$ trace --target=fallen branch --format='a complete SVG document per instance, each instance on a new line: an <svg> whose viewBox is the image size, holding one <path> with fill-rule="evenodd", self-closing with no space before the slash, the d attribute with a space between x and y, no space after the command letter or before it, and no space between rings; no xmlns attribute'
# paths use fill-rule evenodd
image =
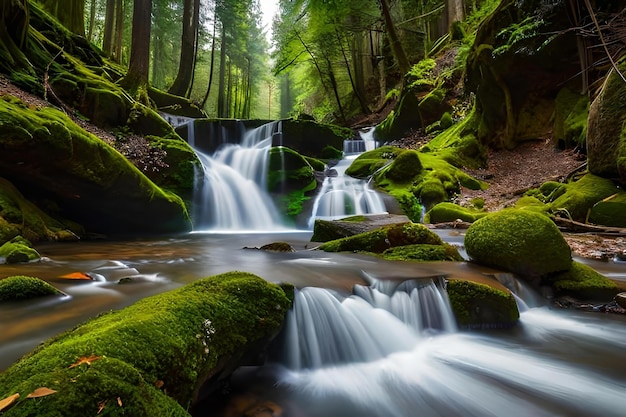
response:
<svg viewBox="0 0 626 417"><path fill-rule="evenodd" d="M626 236L626 228L610 227L583 223L564 218L556 217L553 220L560 230L573 233L590 233L614 236Z"/></svg>

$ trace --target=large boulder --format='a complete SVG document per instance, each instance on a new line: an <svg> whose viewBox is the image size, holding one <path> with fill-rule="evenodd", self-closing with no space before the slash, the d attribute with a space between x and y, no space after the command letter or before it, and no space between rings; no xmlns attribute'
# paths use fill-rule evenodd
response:
<svg viewBox="0 0 626 417"><path fill-rule="evenodd" d="M159 233L187 231L191 229L190 220L182 200L177 196L159 188L118 152L101 140L81 128L62 112L52 108L31 108L15 97L3 95L0 99L0 169L5 177L20 189L26 198L53 201L62 215L80 223L89 231L109 234L122 233Z"/></svg>
<svg viewBox="0 0 626 417"><path fill-rule="evenodd" d="M475 221L468 229L465 236L465 245L467 253L474 262L512 272L533 281L551 273L569 270L572 261L570 248L555 224L546 216L533 211L518 209L506 209L493 213Z"/></svg>
<svg viewBox="0 0 626 417"><path fill-rule="evenodd" d="M244 360L256 357L279 330L291 302L288 294L281 288L249 273L232 272L200 280L173 291L146 298L124 309L104 314L44 343L0 375L0 400L19 393L19 399L11 408L3 411L3 416L85 416L89 415L176 416L189 416L187 409L194 401L216 389L221 379L226 377ZM44 386L48 395L32 399L27 396Z"/></svg>
<svg viewBox="0 0 626 417"><path fill-rule="evenodd" d="M608 76L600 93L592 103L589 112L587 136L587 156L589 172L607 178L617 178L622 184L626 184L626 101L624 97L626 93L626 84L621 76L612 70ZM618 68L622 74L626 71L626 56L618 62Z"/></svg>
<svg viewBox="0 0 626 417"><path fill-rule="evenodd" d="M0 280L0 302L13 301L22 301L45 296L62 294L61 292L46 282L38 278L26 276L12 276Z"/></svg>

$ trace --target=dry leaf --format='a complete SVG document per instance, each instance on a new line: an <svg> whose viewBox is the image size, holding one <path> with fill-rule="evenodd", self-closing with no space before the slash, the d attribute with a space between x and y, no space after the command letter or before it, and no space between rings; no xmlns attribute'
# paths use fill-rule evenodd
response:
<svg viewBox="0 0 626 417"><path fill-rule="evenodd" d="M160 380L157 380L155 383L155 387L158 389L162 388L164 385L164 381Z"/></svg>
<svg viewBox="0 0 626 417"><path fill-rule="evenodd" d="M60 276L60 278L78 280L93 280L93 278L89 275L85 273L81 272L73 272Z"/></svg>
<svg viewBox="0 0 626 417"><path fill-rule="evenodd" d="M107 401L103 401L98 404L98 410L97 414L100 414L105 407L107 403Z"/></svg>
<svg viewBox="0 0 626 417"><path fill-rule="evenodd" d="M102 358L102 357L96 355L92 355L90 356L85 356L78 359L78 361L73 364L69 366L69 369L79 366L85 363L88 365L91 365L91 363Z"/></svg>
<svg viewBox="0 0 626 417"><path fill-rule="evenodd" d="M9 408L12 405L19 399L20 395L21 394L17 393L12 395L1 400L0 401L0 412L4 411L4 410Z"/></svg>
<svg viewBox="0 0 626 417"><path fill-rule="evenodd" d="M37 398L47 396L55 393L58 391L50 389L46 387L40 387L35 390L28 395L27 398Z"/></svg>
<svg viewBox="0 0 626 417"><path fill-rule="evenodd" d="M122 407L123 405L122 401L120 397L117 397L117 400L119 407Z"/></svg>

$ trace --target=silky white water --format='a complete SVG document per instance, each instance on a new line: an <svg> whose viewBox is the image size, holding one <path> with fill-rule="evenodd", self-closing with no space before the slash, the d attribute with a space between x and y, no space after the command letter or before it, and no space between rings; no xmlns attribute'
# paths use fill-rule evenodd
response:
<svg viewBox="0 0 626 417"><path fill-rule="evenodd" d="M240 143L225 143L211 156L195 150L202 164L202 172L196 176L193 211L194 230L226 231L230 232L243 231L273 231L285 229L282 219L267 190L267 175L270 149L273 135L280 130L280 121L269 123L246 132Z"/></svg>

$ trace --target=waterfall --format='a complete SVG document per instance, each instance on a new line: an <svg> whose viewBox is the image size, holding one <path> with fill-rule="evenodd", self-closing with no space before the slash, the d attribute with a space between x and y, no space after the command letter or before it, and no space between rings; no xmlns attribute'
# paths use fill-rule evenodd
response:
<svg viewBox="0 0 626 417"><path fill-rule="evenodd" d="M450 332L455 330L454 320L446 293L432 280L412 280L394 284L391 290L389 286L384 290L384 284L369 286L356 286L353 295L346 297L327 289L306 287L296 293L293 308L289 314L284 335L284 347L287 366L292 369L315 369L331 365L375 361L396 352L412 350L420 338L433 332Z"/></svg>
<svg viewBox="0 0 626 417"><path fill-rule="evenodd" d="M245 132L239 144L225 143L211 156L195 150L202 164L202 170L196 178L193 207L194 230L228 231L263 231L284 229L279 213L267 191L266 185L269 156L273 136L281 130L281 121L275 121ZM191 137L188 142L193 143Z"/></svg>

